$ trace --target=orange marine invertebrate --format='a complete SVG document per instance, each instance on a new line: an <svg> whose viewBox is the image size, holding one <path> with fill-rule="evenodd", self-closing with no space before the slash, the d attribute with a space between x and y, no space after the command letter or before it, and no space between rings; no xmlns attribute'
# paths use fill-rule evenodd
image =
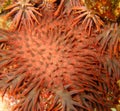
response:
<svg viewBox="0 0 120 111"><path fill-rule="evenodd" d="M4 99L7 94L8 99L12 97L16 103L12 107L11 111L111 111L112 107L118 109L117 105L118 106L120 102L120 58L119 60L120 49L119 45L120 41L120 35L119 31L120 27L118 21L112 20L116 23L111 23L103 22L103 17L94 10L93 5L90 7L88 6L89 0L22 0L14 0L14 4L9 5L6 9L2 14L5 15L6 21L10 16L13 21L11 27L11 28L15 30L10 30L0 29L0 93ZM117 16L119 16L118 10L120 9L118 3L115 8ZM106 2L107 4L108 0L101 0L101 3ZM95 0L95 4L99 0Z"/></svg>
<svg viewBox="0 0 120 111"><path fill-rule="evenodd" d="M109 52L110 57L115 56L118 58L120 55L119 56L120 52L120 28L117 23L111 23L113 24L109 24L107 27L106 25L104 29L103 27L102 33L98 35L98 37L96 39L96 45L97 43L100 47L100 51L102 55L103 54Z"/></svg>
<svg viewBox="0 0 120 111"><path fill-rule="evenodd" d="M91 31L96 28L98 32L99 31L101 30L101 26L105 25L104 24L104 23L99 16L94 13L93 11L88 9L87 7L83 6L76 6L78 7L74 7L73 10L74 11L75 11L76 16L74 20L74 24L80 23L80 25L81 23L84 28L87 33L88 31L88 35L90 35Z"/></svg>
<svg viewBox="0 0 120 111"><path fill-rule="evenodd" d="M88 44L84 43L83 38L78 31L74 31L70 28L65 26L70 23L67 18L61 19L56 20L50 16L48 20L47 17L42 20L41 25L37 26L34 30L29 29L25 30L25 29L18 32L8 32L0 30L1 42L6 44L8 48L0 50L0 57L1 55L0 66L1 71L0 78L0 87L3 94L8 93L21 101L13 108L13 110L24 111L41 111L45 110L47 111L62 110L67 111L74 110L79 111L79 109L84 110L91 110L95 108L102 109L108 109L109 107L103 103L104 101L96 101L96 95L98 100L102 97L98 94L102 94L100 86L98 87L97 83L98 79L97 79L100 75L96 73L99 71L99 65L98 67L99 62L97 59L97 54ZM8 68L9 66L13 67L8 71L4 71L4 68ZM95 64L96 68L93 68Z"/></svg>
<svg viewBox="0 0 120 111"><path fill-rule="evenodd" d="M37 19L36 15L41 16L43 15L38 11L38 9L33 6L30 2L30 0L20 0L16 2L14 3L16 4L13 4L5 8L5 10L10 10L10 12L9 12L5 15L5 19L7 19L12 16L14 16L13 20L12 21L11 29L18 29L18 30L23 26L25 25L30 26L34 24L34 22L38 23L39 24L38 20Z"/></svg>

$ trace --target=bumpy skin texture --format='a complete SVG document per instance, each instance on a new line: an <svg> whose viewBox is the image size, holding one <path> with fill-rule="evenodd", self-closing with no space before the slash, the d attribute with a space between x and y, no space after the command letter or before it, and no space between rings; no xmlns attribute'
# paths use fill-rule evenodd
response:
<svg viewBox="0 0 120 111"><path fill-rule="evenodd" d="M60 16L56 19L50 14L46 14L42 20L40 25L36 27L31 27L31 29L23 29L18 32L9 32L0 30L0 43L6 44L6 48L0 49L0 88L3 94L6 93L13 96L21 101L13 108L13 111L17 110L20 111L81 111L91 111L95 109L95 108L99 111L109 111L111 106L113 102L107 100L107 91L109 87L109 83L103 80L103 73L107 74L106 71L101 72L100 64L102 64L100 61L99 54L96 50L91 44L92 37L86 37L87 33L80 27L72 27L71 23L72 23L72 16Z"/></svg>

